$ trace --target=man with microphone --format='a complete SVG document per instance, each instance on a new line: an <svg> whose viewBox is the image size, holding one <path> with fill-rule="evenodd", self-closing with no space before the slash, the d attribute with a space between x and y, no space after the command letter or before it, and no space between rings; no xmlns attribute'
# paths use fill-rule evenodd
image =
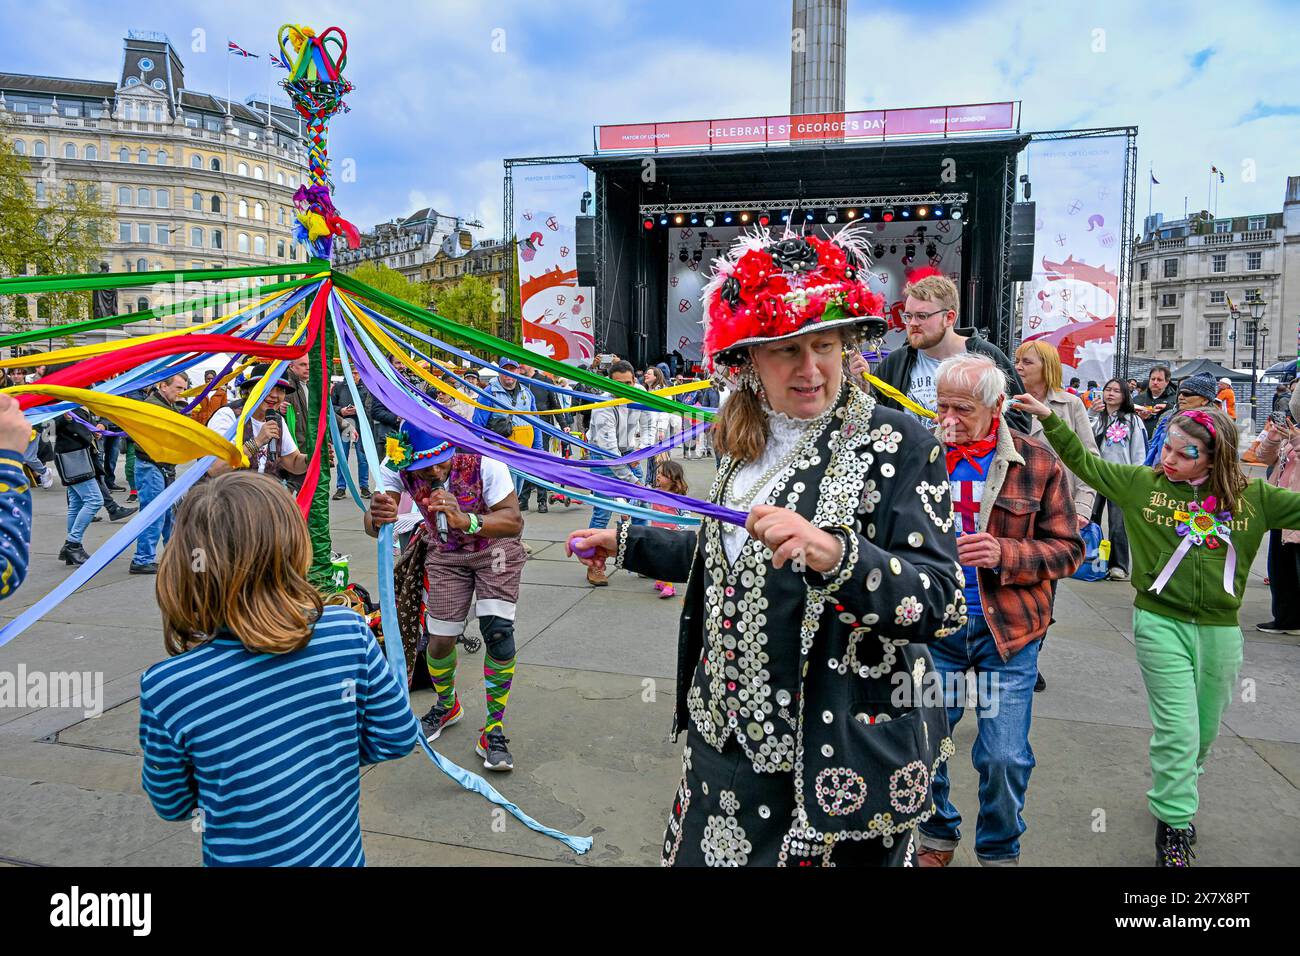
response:
<svg viewBox="0 0 1300 956"><path fill-rule="evenodd" d="M284 424L279 410L293 386L287 374L283 374L264 392L262 402L251 412L244 434L244 450L250 463L250 469L275 476L304 474L309 463ZM248 371L241 385L241 402L218 409L206 423L209 429L233 441L237 418L258 382L266 376L270 368L269 364L258 364ZM208 469L211 477L234 469L225 462L217 461Z"/></svg>
<svg viewBox="0 0 1300 956"><path fill-rule="evenodd" d="M424 551L423 594L406 594L400 586L412 578L399 573L398 611L416 602L423 605L423 629L429 634L424 658L437 698L421 722L428 741L437 740L443 729L463 719L463 710L455 688L457 644L472 606L486 647L483 669L487 715L475 748L488 770L507 771L514 768L503 723L516 663L514 624L521 576L526 557L520 538L524 525L510 472L504 462L462 451L407 420L385 443L386 456L364 519L366 533L376 537L380 528L415 508L422 516L401 560L418 559L419 549Z"/></svg>

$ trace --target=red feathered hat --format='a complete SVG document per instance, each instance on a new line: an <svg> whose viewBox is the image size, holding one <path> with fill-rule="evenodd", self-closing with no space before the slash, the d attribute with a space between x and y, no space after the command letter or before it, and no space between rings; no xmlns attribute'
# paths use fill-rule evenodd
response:
<svg viewBox="0 0 1300 956"><path fill-rule="evenodd" d="M762 228L741 235L725 255L714 260L714 273L701 294L705 320L704 349L707 365L712 371L719 363L733 367L742 361L740 350L748 346L791 337L816 330L879 321L885 307L883 296L871 291L864 277L870 264L865 223L848 226L829 239L789 233L779 240Z"/></svg>

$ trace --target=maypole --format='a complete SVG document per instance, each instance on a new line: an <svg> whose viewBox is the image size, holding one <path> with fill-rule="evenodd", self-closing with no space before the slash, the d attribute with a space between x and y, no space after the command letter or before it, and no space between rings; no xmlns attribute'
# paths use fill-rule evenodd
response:
<svg viewBox="0 0 1300 956"><path fill-rule="evenodd" d="M318 36L310 27L287 24L279 28L278 39L282 60L289 66L290 76L279 83L306 124L308 148L309 180L293 196L298 218L294 236L308 247L312 257L330 261L334 235L344 236L354 248L360 241L355 227L338 215L331 198L333 183L329 176L328 126L331 116L349 110L343 99L354 87L341 75L346 65L347 38L341 29L332 26ZM329 527L330 464L323 446L317 446L311 454L320 456L320 474L308 515L308 526L314 552L308 580L323 591L336 589L332 581L332 549ZM320 334L324 336L324 349L311 349L308 390L310 407L328 409L329 359L337 351L332 323L325 322Z"/></svg>

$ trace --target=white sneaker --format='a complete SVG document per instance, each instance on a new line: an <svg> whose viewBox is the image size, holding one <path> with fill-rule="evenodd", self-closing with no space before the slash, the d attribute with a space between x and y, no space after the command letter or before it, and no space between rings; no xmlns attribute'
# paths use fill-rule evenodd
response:
<svg viewBox="0 0 1300 956"><path fill-rule="evenodd" d="M1111 568L1108 574L1109 580L1120 581L1126 581L1130 578L1128 572L1119 568Z"/></svg>
<svg viewBox="0 0 1300 956"><path fill-rule="evenodd" d="M48 468L39 476L39 483L42 488L49 488L53 486L54 482L54 477L52 469Z"/></svg>

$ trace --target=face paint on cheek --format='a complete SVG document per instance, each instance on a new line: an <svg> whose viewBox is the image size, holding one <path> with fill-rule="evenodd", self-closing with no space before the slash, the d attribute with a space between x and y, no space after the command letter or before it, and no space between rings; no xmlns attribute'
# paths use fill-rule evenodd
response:
<svg viewBox="0 0 1300 956"><path fill-rule="evenodd" d="M1194 461L1198 460L1200 456L1200 450L1198 446L1194 445L1188 445L1183 448L1182 452L1185 457Z"/></svg>

